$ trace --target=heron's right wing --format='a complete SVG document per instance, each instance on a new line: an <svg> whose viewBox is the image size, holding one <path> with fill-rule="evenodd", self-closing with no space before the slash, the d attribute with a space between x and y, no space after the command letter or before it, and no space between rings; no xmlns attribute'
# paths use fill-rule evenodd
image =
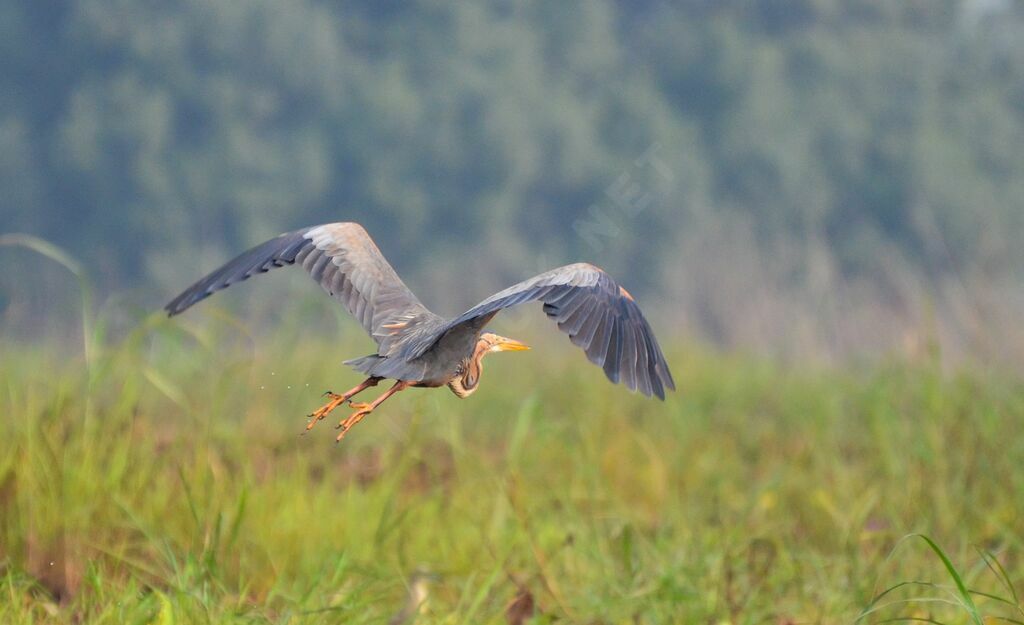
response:
<svg viewBox="0 0 1024 625"><path fill-rule="evenodd" d="M380 353L385 356L389 348L403 333L423 321L440 319L424 306L402 281L363 227L354 222L326 224L283 234L245 252L186 289L164 308L170 316L178 314L217 291L271 269L298 263L355 317L380 346Z"/></svg>
<svg viewBox="0 0 1024 625"><path fill-rule="evenodd" d="M576 345L584 350L589 360L602 368L611 382L621 382L631 389L664 399L666 389L673 390L675 386L667 363L651 328L633 297L601 269L586 263L578 263L554 269L523 281L489 297L461 315L438 327L427 340L410 344L410 352L403 355L408 359L418 357L427 351L447 333L469 328L476 331L502 310L531 301L543 301L543 310Z"/></svg>

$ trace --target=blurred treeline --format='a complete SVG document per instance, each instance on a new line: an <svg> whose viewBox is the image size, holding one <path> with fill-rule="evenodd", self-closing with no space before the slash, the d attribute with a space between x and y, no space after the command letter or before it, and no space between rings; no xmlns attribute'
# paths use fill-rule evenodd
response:
<svg viewBox="0 0 1024 625"><path fill-rule="evenodd" d="M1024 354L1020 323L1024 298L1024 3L1007 0L721 0L541 2L254 1L1 0L0 16L0 232L23 231L54 241L86 264L102 293L137 291L139 305L157 308L179 288L227 256L283 230L334 220L362 221L424 302L448 313L537 270L581 259L601 264L628 285L671 333L796 356L942 348L945 353L1014 359ZM1 251L0 315L30 319L40 303L60 300L63 279L23 254Z"/></svg>

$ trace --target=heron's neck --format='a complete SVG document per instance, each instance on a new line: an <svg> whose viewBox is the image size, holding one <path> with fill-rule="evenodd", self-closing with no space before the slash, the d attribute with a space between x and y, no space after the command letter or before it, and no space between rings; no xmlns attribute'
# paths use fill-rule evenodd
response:
<svg viewBox="0 0 1024 625"><path fill-rule="evenodd" d="M462 363L462 373L452 378L448 385L451 390L460 398L465 398L472 394L478 387L482 373L483 367L482 361L484 356L488 353L489 345L481 341L476 346L472 355Z"/></svg>

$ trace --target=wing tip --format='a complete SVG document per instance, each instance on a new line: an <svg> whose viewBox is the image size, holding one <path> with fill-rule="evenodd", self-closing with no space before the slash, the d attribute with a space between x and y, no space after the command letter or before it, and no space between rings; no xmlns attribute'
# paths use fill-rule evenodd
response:
<svg viewBox="0 0 1024 625"><path fill-rule="evenodd" d="M166 312L168 318L174 317L184 311L188 306L181 307L177 299L171 301L162 308L163 311Z"/></svg>
<svg viewBox="0 0 1024 625"><path fill-rule="evenodd" d="M668 368L667 363L663 362L659 364L659 376L664 386L673 392L676 391L676 387L673 376Z"/></svg>
<svg viewBox="0 0 1024 625"><path fill-rule="evenodd" d="M171 318L180 315L193 305L191 303L183 306L173 306L169 304L162 309L166 313L168 318Z"/></svg>
<svg viewBox="0 0 1024 625"><path fill-rule="evenodd" d="M647 398L656 398L662 401L666 401L666 394L661 385L652 385L652 388L643 387L637 384L632 384L623 379L614 379L611 375L607 375L609 380L616 384L621 384L627 388L630 392L637 393Z"/></svg>
<svg viewBox="0 0 1024 625"><path fill-rule="evenodd" d="M200 293L199 296L190 289L181 294L163 307L169 318L176 316L182 313L198 302L208 297L211 293Z"/></svg>

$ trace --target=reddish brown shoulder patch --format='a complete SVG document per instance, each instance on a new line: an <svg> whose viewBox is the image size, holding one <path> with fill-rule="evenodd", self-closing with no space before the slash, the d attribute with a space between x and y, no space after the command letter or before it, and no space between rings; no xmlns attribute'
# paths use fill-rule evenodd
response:
<svg viewBox="0 0 1024 625"><path fill-rule="evenodd" d="M631 301L635 301L633 297L631 295L624 287L620 286L619 287L619 292L621 296Z"/></svg>

